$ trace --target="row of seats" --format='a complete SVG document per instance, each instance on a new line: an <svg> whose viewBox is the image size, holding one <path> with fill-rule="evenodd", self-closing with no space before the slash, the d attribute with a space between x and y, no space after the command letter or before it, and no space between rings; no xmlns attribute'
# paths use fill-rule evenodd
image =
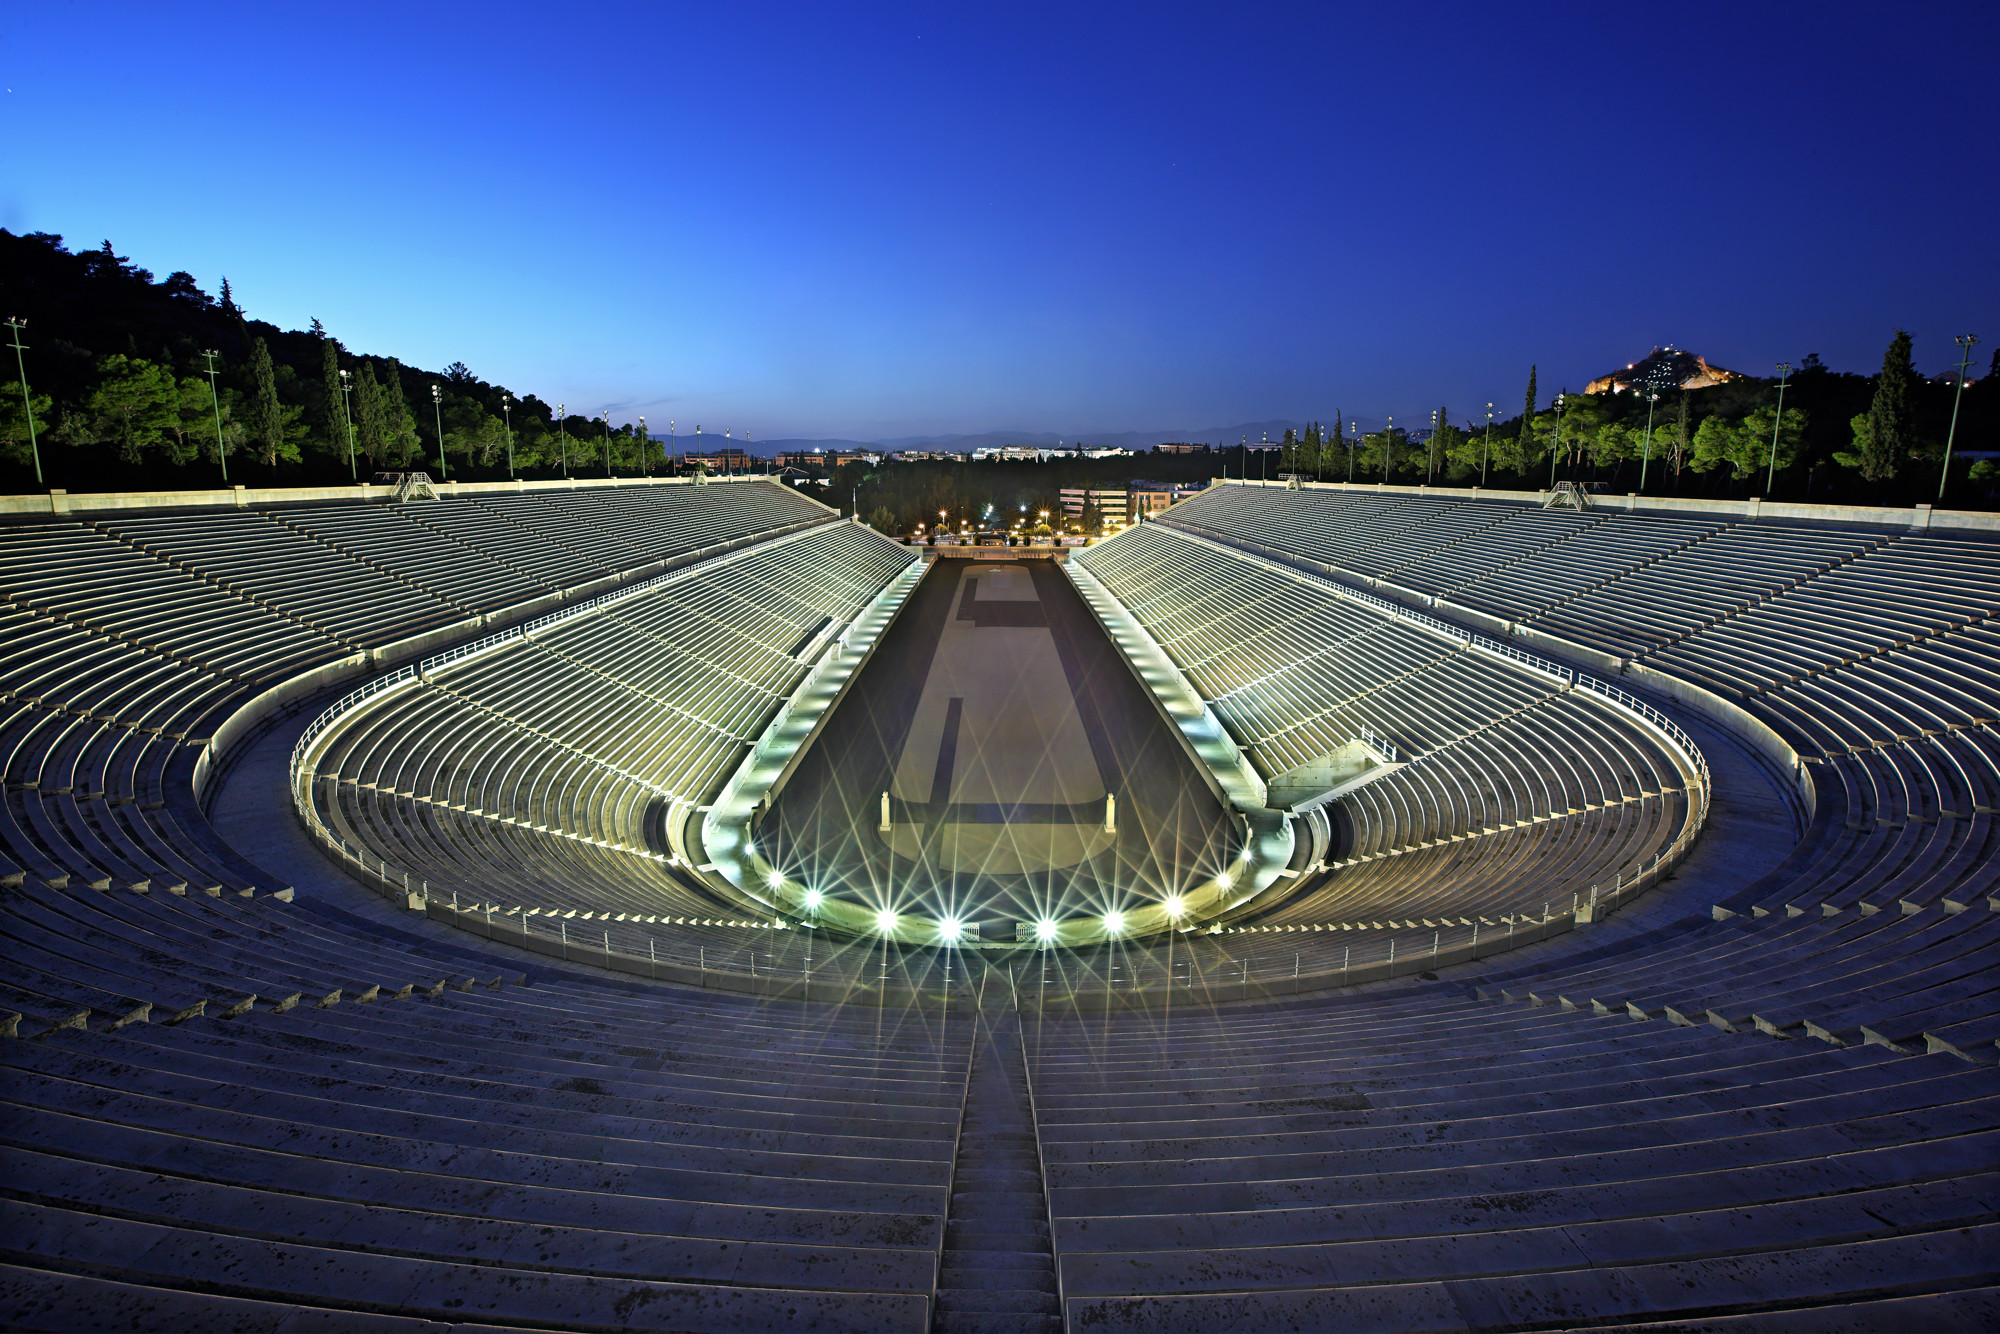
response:
<svg viewBox="0 0 2000 1334"><path fill-rule="evenodd" d="M615 567L683 556L828 519L825 508L775 485L610 489L414 504L204 512L85 523L55 520L0 525L0 754L8 787L0 825L0 880L30 876L48 885L254 892L267 877L223 845L206 826L192 788L220 726L255 695L301 672L606 575ZM602 561L561 547L558 531L593 526L624 534L624 555ZM481 545L454 540L444 528L481 516L496 527ZM535 576L520 573L545 553L558 559ZM540 507L542 529L529 526L522 500Z"/></svg>
<svg viewBox="0 0 2000 1334"><path fill-rule="evenodd" d="M1125 605L1185 673L1268 781L1318 761L1359 739L1390 742L1399 764L1338 801L1344 846L1325 885L1308 884L1254 918L1259 932L1318 925L1315 937L1273 944L1265 953L1293 954L1295 967L1321 972L1387 953L1391 938L1340 936L1341 929L1381 932L1385 920L1427 942L1449 922L1458 946L1478 922L1494 928L1555 903L1566 911L1596 888L1606 895L1651 867L1698 817L1699 798L1661 742L1593 693L1345 598L1330 587L1244 553L1204 545L1162 525L1144 525L1085 552L1079 561Z"/></svg>
<svg viewBox="0 0 2000 1334"><path fill-rule="evenodd" d="M485 905L516 921L548 916L551 933L592 922L588 938L633 956L732 967L772 946L770 923L734 925L742 910L725 910L665 853L660 823L670 809L709 803L826 647L821 628L846 625L916 554L858 525L833 525L760 546L640 595L432 673L338 730L318 756L314 787L321 817L337 839L431 897Z"/></svg>

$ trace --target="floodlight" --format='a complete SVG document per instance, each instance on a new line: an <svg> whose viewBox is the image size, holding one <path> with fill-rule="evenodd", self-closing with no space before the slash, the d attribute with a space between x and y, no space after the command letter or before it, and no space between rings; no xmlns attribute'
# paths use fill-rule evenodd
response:
<svg viewBox="0 0 2000 1334"><path fill-rule="evenodd" d="M1055 939L1057 932L1057 924L1051 919L1042 919L1036 923L1035 932L1038 939L1044 942L1049 942Z"/></svg>
<svg viewBox="0 0 2000 1334"><path fill-rule="evenodd" d="M884 909L877 913L875 921L878 931L886 934L894 930L897 922L897 915L892 911Z"/></svg>
<svg viewBox="0 0 2000 1334"><path fill-rule="evenodd" d="M1103 921L1106 931L1115 934L1122 932L1125 925L1125 917L1123 913L1118 911L1113 911L1105 914Z"/></svg>
<svg viewBox="0 0 2000 1334"><path fill-rule="evenodd" d="M805 907L810 910L816 910L820 905L823 899L821 891L814 889L808 889L804 896Z"/></svg>
<svg viewBox="0 0 2000 1334"><path fill-rule="evenodd" d="M1179 918L1185 914L1185 903L1182 897L1173 895L1164 900L1162 905L1170 917Z"/></svg>
<svg viewBox="0 0 2000 1334"><path fill-rule="evenodd" d="M1216 882L1219 887L1225 890L1231 888L1233 881L1231 876L1225 871L1217 875Z"/></svg>
<svg viewBox="0 0 2000 1334"><path fill-rule="evenodd" d="M773 890L780 889L784 883L784 876L778 870L774 869L767 874L766 881L768 887Z"/></svg>
<svg viewBox="0 0 2000 1334"><path fill-rule="evenodd" d="M961 938L964 930L963 924L955 918L944 918L939 923L938 930L940 938L947 942L954 942Z"/></svg>

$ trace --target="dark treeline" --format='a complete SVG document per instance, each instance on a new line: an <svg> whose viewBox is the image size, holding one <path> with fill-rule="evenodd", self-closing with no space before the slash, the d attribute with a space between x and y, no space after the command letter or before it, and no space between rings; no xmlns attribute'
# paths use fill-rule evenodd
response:
<svg viewBox="0 0 2000 1334"><path fill-rule="evenodd" d="M638 423L611 425L480 380L460 362L434 372L347 350L329 330L285 331L245 314L225 281L211 297L184 271L159 279L103 246L72 253L57 235L0 233L0 317L20 317L32 403L24 403L11 346L0 351L0 486L16 492L37 486L29 448L30 407L44 485L90 490L217 486L225 464L231 481L251 485L323 484L405 466L482 480L520 476L635 474L668 466L667 443ZM1248 450L1038 463L921 463L843 466L820 494L904 530L945 510L951 520L1057 513L1061 486L1121 486L1135 475L1166 480L1297 472L1321 479L1541 489L1553 478L1593 482L1656 494L1721 497L1763 494L1774 424L1778 427L1774 498L1899 505L1935 499L1955 387L1917 373L1909 335L1897 333L1876 376L1834 371L1810 355L1789 378L1778 424L1776 379L1743 378L1691 392L1665 386L1656 400L1629 393L1558 396L1540 389L1531 370L1520 411L1494 416L1441 406L1428 419L1358 436L1340 416L1287 435L1281 457ZM1960 454L2000 449L2000 377L1991 372L1965 389L1955 444ZM1990 460L1963 460L1953 468L1944 504L1986 508L2000 496L2000 472ZM1940 371L1956 363L1956 347L1932 351ZM1428 440L1412 440L1407 428L1435 425Z"/></svg>
<svg viewBox="0 0 2000 1334"><path fill-rule="evenodd" d="M351 352L316 321L308 331L286 331L250 317L236 304L226 278L213 298L183 271L159 280L104 245L72 254L59 236L37 233L17 237L0 228L0 318L19 318L44 485L86 490L218 486L226 462L230 482L260 486L340 482L381 469L423 468L435 475L488 479L508 476L510 436L513 470L522 476L605 475L606 459L619 475L662 469L667 440L647 438L642 427L569 414L558 422L554 406L479 379L459 362L434 372ZM34 488L27 413L12 346L6 346L0 408L0 465L8 491Z"/></svg>
<svg viewBox="0 0 2000 1334"><path fill-rule="evenodd" d="M1875 377L1836 371L1811 354L1787 377L1779 422L1779 379L1744 376L1701 389L1660 388L1653 397L1644 392L1540 394L1531 368L1522 411L1490 419L1439 407L1418 427L1438 426L1423 440L1401 426L1359 435L1338 420L1286 435L1281 469L1326 480L1473 485L1534 490L1559 480L1600 483L1613 492L1640 491L1657 495L1733 498L1767 494L1774 499L1882 505L1936 502L1954 405L1957 347L1946 375L1926 379L1915 371L1911 337L1897 330ZM2000 448L2000 353L1995 353L1985 377L1969 382L1959 403L1952 472L1943 504L1971 508L1991 507L2000 495L2000 470L1993 461L1964 456ZM1775 478L1767 488L1775 436Z"/></svg>

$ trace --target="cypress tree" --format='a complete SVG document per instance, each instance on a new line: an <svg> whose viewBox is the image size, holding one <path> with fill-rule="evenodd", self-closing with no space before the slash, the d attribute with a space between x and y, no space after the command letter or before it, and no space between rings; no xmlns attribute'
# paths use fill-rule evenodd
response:
<svg viewBox="0 0 2000 1334"><path fill-rule="evenodd" d="M346 458L349 443L346 435L339 372L338 345L329 337L322 337L322 350L324 393L325 437L328 453L337 458Z"/></svg>
<svg viewBox="0 0 2000 1334"><path fill-rule="evenodd" d="M1520 433L1520 466L1524 470L1529 467L1533 459L1533 422L1538 395L1537 386L1537 367L1532 364L1527 385L1525 404Z"/></svg>
<svg viewBox="0 0 2000 1334"><path fill-rule="evenodd" d="M261 447L267 466L275 467L286 442L285 413L277 389L274 365L265 341L259 337L253 339L250 360L253 394L250 416L251 436Z"/></svg>
<svg viewBox="0 0 2000 1334"><path fill-rule="evenodd" d="M385 430L385 448L392 456L397 468L408 468L416 442L415 422L406 400L400 380L400 366L397 358L387 358L382 369L382 405Z"/></svg>
<svg viewBox="0 0 2000 1334"><path fill-rule="evenodd" d="M382 390L371 363L363 359L356 376L354 407L359 448L371 465L378 465L386 459L389 445L389 433L384 410Z"/></svg>
<svg viewBox="0 0 2000 1334"><path fill-rule="evenodd" d="M1872 482L1890 480L1913 445L1913 414L1910 397L1915 374L1912 359L1912 339L1906 330L1898 329L1889 345L1866 418L1866 429L1855 431L1855 442L1863 479Z"/></svg>

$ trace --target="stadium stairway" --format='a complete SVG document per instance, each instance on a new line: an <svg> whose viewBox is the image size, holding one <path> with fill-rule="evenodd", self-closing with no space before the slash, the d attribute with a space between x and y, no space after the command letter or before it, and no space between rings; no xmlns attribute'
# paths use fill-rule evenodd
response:
<svg viewBox="0 0 2000 1334"><path fill-rule="evenodd" d="M988 973L981 993L938 1282L934 1329L941 1334L1011 1334L1062 1329L1050 1240L1039 1145L1023 1057L1020 1019L1006 979Z"/></svg>

